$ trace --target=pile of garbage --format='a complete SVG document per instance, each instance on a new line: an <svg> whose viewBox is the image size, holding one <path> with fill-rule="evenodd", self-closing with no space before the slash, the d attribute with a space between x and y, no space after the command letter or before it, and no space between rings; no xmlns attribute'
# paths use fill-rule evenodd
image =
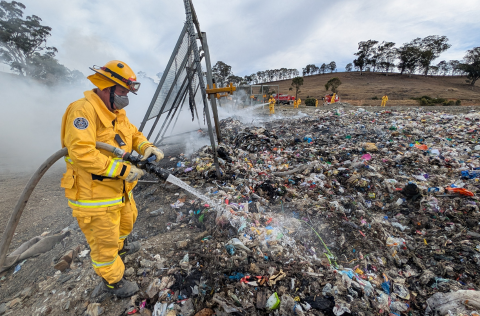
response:
<svg viewBox="0 0 480 316"><path fill-rule="evenodd" d="M353 110L316 111L315 115L292 120L284 119L265 123L262 127L245 126L239 121L228 119L221 122L224 142L217 150L223 178L216 180L212 149L207 146L191 157L181 157L173 173L194 186L203 187L210 198L216 200L223 210L179 203L170 205L188 225L205 225L211 238L185 249L185 257L175 265L183 277L167 272L157 282L177 284L176 293L175 287L161 286L158 302L165 311L179 309L175 302L182 298L195 301L192 310L198 311L204 307L218 314L259 315L272 313L282 315L319 315L428 314L475 315L480 308L479 276L480 258L479 204L477 195L480 176L480 148L478 144L480 116L477 112L455 115L420 110L371 112L360 108ZM187 279L195 279L190 290L177 289Z"/></svg>
<svg viewBox="0 0 480 316"><path fill-rule="evenodd" d="M213 151L206 146L189 157L176 156L177 165L170 172L204 194L213 203L207 203L190 194L176 193L171 202L149 211L152 216L167 215L166 233L144 240L140 253L126 257L126 276L140 285L141 291L123 304L119 314L164 316L259 315L480 315L480 214L479 210L480 148L479 142L480 114L476 112L455 115L418 110L370 112L360 108L350 109L317 110L314 115L293 119L285 118L267 122L260 126L246 126L238 120L228 119L221 122L224 141L217 150L222 178L216 179ZM151 201L155 195L166 194L160 186L138 186L135 193L137 201ZM100 308L107 296L97 290L86 295L92 308Z"/></svg>

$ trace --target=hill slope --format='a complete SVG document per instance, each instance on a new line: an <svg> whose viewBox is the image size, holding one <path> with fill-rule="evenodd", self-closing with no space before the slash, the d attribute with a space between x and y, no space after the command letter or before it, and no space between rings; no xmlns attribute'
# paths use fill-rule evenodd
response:
<svg viewBox="0 0 480 316"><path fill-rule="evenodd" d="M343 83L339 88L339 94L342 100L353 104L364 105L373 105L381 102L378 100L372 100L376 95L380 100L383 94L387 94L389 98L389 105L410 104L415 104L419 102L410 99L413 97L420 97L426 95L437 98L442 98L454 100L460 99L463 105L471 105L475 104L480 105L480 87L476 86L473 88L465 83L466 77L453 76L441 76L427 77L419 75L412 75L410 78L408 75L390 74L387 76L381 73L365 73L361 76L359 72L345 72L341 73L331 73L304 77L304 85L301 87L299 97L304 99L308 96L321 99L326 93L324 86L328 80L334 77L338 77ZM289 91L291 83L291 79L267 83L280 85L280 93L294 95L295 91Z"/></svg>

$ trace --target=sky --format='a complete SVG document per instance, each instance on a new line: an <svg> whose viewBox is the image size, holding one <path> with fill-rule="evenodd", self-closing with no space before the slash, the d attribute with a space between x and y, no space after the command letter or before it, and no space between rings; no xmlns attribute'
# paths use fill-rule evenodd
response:
<svg viewBox="0 0 480 316"><path fill-rule="evenodd" d="M232 71L237 75L244 76L261 70L283 68L301 68L308 64L320 65L334 60L339 70L343 70L345 65L353 60L359 41L370 39L395 42L398 46L415 38L433 35L446 35L450 40L452 47L437 60L462 59L466 50L480 45L480 24L477 19L480 14L480 0L453 1L449 0L288 0L232 0L228 1L210 0L193 0L202 31L207 33L212 63L220 60L232 66ZM182 0L140 0L136 1L116 0L93 1L89 0L23 0L27 15L34 14L42 18L44 25L52 26L52 35L48 40L48 45L57 47L59 51L57 58L70 69L76 69L88 75L93 64L102 65L112 59L123 60L137 72L142 70L152 77L164 69L185 21L184 5Z"/></svg>

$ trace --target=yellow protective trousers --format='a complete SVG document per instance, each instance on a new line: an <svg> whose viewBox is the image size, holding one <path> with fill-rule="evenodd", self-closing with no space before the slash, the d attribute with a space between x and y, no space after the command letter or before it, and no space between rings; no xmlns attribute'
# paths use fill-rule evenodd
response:
<svg viewBox="0 0 480 316"><path fill-rule="evenodd" d="M270 104L269 106L270 114L274 114L275 112L274 104Z"/></svg>
<svg viewBox="0 0 480 316"><path fill-rule="evenodd" d="M89 217L77 217L78 224L86 238L91 250L90 254L93 266L96 273L110 284L114 284L120 281L124 274L125 268L124 264L119 255L119 251L123 248L125 240L132 230L138 214L138 212L133 198L126 198L125 206L115 209L106 211L102 214L96 215Z"/></svg>

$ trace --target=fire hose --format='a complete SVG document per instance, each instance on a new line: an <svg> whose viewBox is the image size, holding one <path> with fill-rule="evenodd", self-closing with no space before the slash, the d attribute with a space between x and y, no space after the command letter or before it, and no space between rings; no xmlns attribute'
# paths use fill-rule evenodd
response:
<svg viewBox="0 0 480 316"><path fill-rule="evenodd" d="M5 263L7 252L24 209L34 189L47 170L57 161L68 154L68 149L65 147L50 156L34 173L25 187L14 209L3 233L0 243L0 267L3 267ZM139 157L131 155L132 154L121 149L105 143L96 142L96 148L105 150L112 153L119 158L129 162L141 169L145 170L149 173L153 174L164 180L168 179L169 173L151 162L155 160L155 155L150 156L147 160L141 161Z"/></svg>

